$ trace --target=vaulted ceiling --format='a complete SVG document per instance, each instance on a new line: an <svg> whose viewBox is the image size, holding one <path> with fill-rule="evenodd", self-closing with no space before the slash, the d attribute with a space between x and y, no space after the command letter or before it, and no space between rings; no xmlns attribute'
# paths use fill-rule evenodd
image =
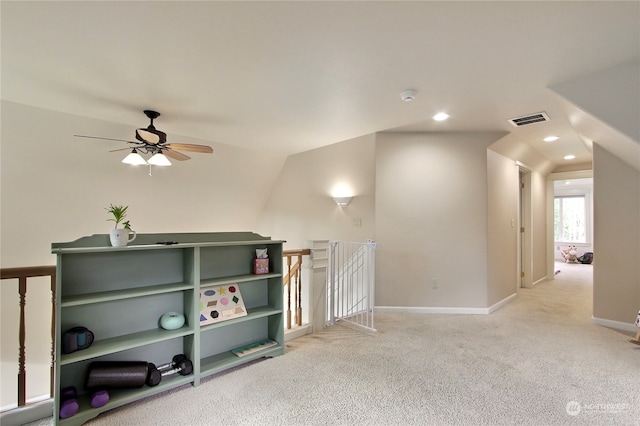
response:
<svg viewBox="0 0 640 426"><path fill-rule="evenodd" d="M584 141L577 135L549 87L605 69L640 62L640 2L237 2L92 2L2 2L2 99L57 111L131 125L131 134L96 135L117 138L133 138L133 129L149 124L141 110L154 109L163 113L154 123L175 141L181 136L286 154L297 153L379 131L504 131L509 140L525 142L554 164L561 165L565 154L576 154L575 162L588 162L592 158ZM517 128L508 123L509 118L545 111L551 121ZM401 100L400 93L409 88L418 92L412 103ZM447 121L437 123L431 117L442 110L451 115ZM546 144L542 139L552 134L560 139Z"/></svg>

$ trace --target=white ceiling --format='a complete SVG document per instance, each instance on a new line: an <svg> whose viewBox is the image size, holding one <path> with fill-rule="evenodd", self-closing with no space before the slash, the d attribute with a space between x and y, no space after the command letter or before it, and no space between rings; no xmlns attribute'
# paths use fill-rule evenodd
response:
<svg viewBox="0 0 640 426"><path fill-rule="evenodd" d="M481 130L510 132L507 138L528 143L556 165L567 163L561 157L570 153L577 155L575 162L590 162L590 151L573 130L549 86L616 66L640 62L640 2L177 2L18 2L2 1L2 99L132 126L131 134L101 134L97 136L132 139L134 128L148 125L142 109L155 109L163 114L155 123L175 143L183 136L242 147L267 149L275 153L293 154L375 132L393 129L408 131L460 131ZM520 128L509 125L507 118L545 111L552 121ZM419 91L414 102L402 102L399 93L407 88ZM441 110L452 115L447 122L434 122L430 117ZM556 143L543 143L542 138L553 133L561 138Z"/></svg>

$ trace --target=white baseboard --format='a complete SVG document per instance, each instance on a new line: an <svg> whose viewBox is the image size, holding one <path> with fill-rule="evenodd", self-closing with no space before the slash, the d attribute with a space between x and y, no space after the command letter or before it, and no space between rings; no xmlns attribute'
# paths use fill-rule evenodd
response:
<svg viewBox="0 0 640 426"><path fill-rule="evenodd" d="M52 417L53 411L53 399L48 398L48 399L22 407L13 409L2 413L0 416L0 423L3 426L17 426L32 422L49 417Z"/></svg>
<svg viewBox="0 0 640 426"><path fill-rule="evenodd" d="M440 314L488 314L488 308L479 308L445 307L407 307L385 306L376 306L373 310L377 313L417 313Z"/></svg>
<svg viewBox="0 0 640 426"><path fill-rule="evenodd" d="M439 314L455 314L478 315L487 315L499 309L517 297L517 293L515 293L487 308L459 307L424 307L380 306L373 307L376 313L416 313Z"/></svg>
<svg viewBox="0 0 640 426"><path fill-rule="evenodd" d="M517 293L513 293L513 294L498 302L488 308L489 309L488 314L492 313L509 303L519 295Z"/></svg>
<svg viewBox="0 0 640 426"><path fill-rule="evenodd" d="M618 321L611 320L593 317L592 318L592 322L595 324L606 327L636 333L639 329L632 323L626 323Z"/></svg>
<svg viewBox="0 0 640 426"><path fill-rule="evenodd" d="M539 279L539 280L536 281L531 284L531 287L535 287L534 286L547 280L547 276L543 276L545 277Z"/></svg>
<svg viewBox="0 0 640 426"><path fill-rule="evenodd" d="M312 330L311 325L307 324L303 324L302 326L299 326L294 329L289 330L285 330L285 342L301 337L307 334L311 334Z"/></svg>

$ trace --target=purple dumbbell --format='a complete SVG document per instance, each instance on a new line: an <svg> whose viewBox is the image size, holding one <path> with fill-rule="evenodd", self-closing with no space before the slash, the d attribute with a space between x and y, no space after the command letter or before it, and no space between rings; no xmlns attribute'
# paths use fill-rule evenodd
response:
<svg viewBox="0 0 640 426"><path fill-rule="evenodd" d="M65 419L71 417L77 413L79 409L79 406L77 398L77 393L76 388L72 386L62 389L60 395L60 409L59 416L61 419Z"/></svg>
<svg viewBox="0 0 640 426"><path fill-rule="evenodd" d="M100 390L95 392L94 392L91 397L90 405L94 408L98 408L103 406L109 402L109 395L108 391L104 390Z"/></svg>

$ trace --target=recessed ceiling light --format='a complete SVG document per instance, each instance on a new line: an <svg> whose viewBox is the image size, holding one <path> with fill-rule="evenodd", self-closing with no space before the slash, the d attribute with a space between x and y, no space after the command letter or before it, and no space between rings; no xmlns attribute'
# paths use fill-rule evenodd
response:
<svg viewBox="0 0 640 426"><path fill-rule="evenodd" d="M449 115L443 112L440 112L432 117L434 120L439 121L443 121L449 118Z"/></svg>
<svg viewBox="0 0 640 426"><path fill-rule="evenodd" d="M555 136L549 136L542 139L546 142L553 142L559 139L559 137Z"/></svg>
<svg viewBox="0 0 640 426"><path fill-rule="evenodd" d="M568 155L564 156L564 159L567 160L572 160L576 158L576 156L574 155Z"/></svg>

